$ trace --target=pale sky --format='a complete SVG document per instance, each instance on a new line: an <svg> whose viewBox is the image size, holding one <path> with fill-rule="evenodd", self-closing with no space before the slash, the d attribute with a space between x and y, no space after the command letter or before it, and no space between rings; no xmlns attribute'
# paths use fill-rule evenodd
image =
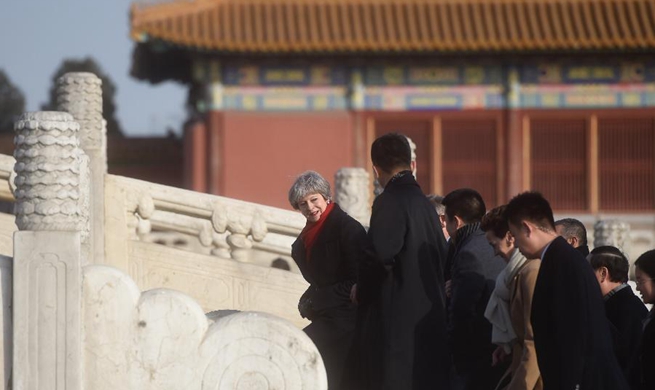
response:
<svg viewBox="0 0 655 390"><path fill-rule="evenodd" d="M186 86L172 82L161 83L154 86L147 82L134 79L129 74L133 44L129 37L129 11L132 0L0 0L0 68L4 69L13 84L20 88L26 97L26 111L39 110L42 103L46 102L52 76L64 58L76 58L93 57L117 87L115 101L117 108L116 115L124 132L131 136L164 135L169 127L180 133L181 125L186 117L184 107L187 91Z"/></svg>

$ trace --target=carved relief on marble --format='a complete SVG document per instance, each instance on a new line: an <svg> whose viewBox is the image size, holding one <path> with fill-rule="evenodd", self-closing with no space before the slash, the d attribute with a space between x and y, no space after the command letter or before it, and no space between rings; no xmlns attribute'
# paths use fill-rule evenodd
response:
<svg viewBox="0 0 655 390"><path fill-rule="evenodd" d="M208 214L206 210L183 206L175 206L168 202L165 207L158 208L152 195L143 193L138 196L135 210L136 224L136 236L145 241L153 241L146 238L151 232L160 230L194 235L202 246L209 249L210 254L221 257L230 257L235 260L246 262L250 261L250 251L253 246L253 242L261 242L268 233L268 227L266 221L258 209L250 210L234 210L219 202L214 203L212 209Z"/></svg>
<svg viewBox="0 0 655 390"><path fill-rule="evenodd" d="M86 332L84 354L86 371L85 388L98 390L133 389L143 390L156 389L223 390L263 388L284 390L303 389L327 390L326 374L320 354L309 338L291 323L264 313L224 310L222 315L205 316L204 311L193 299L179 292L162 288L141 292L128 276L113 268L95 265L84 268L84 323L91 331Z"/></svg>
<svg viewBox="0 0 655 390"><path fill-rule="evenodd" d="M14 260L13 301L14 329L21 329L13 335L14 364L13 377L13 389L35 390L46 387L55 390L81 390L82 375L81 346L82 341L81 310L81 246L78 232L58 231L20 231L14 235Z"/></svg>
<svg viewBox="0 0 655 390"><path fill-rule="evenodd" d="M369 186L368 184L369 176L365 169L361 168L340 168L335 175L335 199L339 206L351 216L367 226L370 218L369 191Z"/></svg>
<svg viewBox="0 0 655 390"><path fill-rule="evenodd" d="M307 321L300 317L297 310L298 299L306 289L308 285L301 275L248 263L235 262L228 259L219 259L196 253L182 252L176 249L162 246L153 246L147 243L135 241L129 243L130 273L139 287L145 289L164 287L183 291L198 301L203 308L208 311L218 308L264 311L286 319L300 327L308 325ZM182 255L184 260L180 261Z"/></svg>
<svg viewBox="0 0 655 390"><path fill-rule="evenodd" d="M16 224L20 230L42 231L47 230L74 231L86 231L88 236L88 210L84 210L83 191L82 185L85 179L81 177L84 170L83 162L85 158L80 148L77 134L79 127L70 114L58 112L35 112L23 114L15 125L15 155L16 161L15 170L17 175L15 180L16 214Z"/></svg>
<svg viewBox="0 0 655 390"><path fill-rule="evenodd" d="M617 220L598 220L594 226L594 245L595 247L608 245L613 246L625 252L624 248L630 237L630 225L629 223Z"/></svg>
<svg viewBox="0 0 655 390"><path fill-rule="evenodd" d="M58 110L70 113L81 126L80 137L81 147L84 149L99 149L103 147L103 140L105 132L103 123L102 100L102 80L92 73L80 72L72 72L61 76L57 81L57 106Z"/></svg>

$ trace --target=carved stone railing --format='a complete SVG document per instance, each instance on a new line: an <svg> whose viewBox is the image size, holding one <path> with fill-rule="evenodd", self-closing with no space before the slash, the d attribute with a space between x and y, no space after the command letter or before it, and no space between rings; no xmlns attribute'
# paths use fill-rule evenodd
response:
<svg viewBox="0 0 655 390"><path fill-rule="evenodd" d="M607 245L613 246L623 251L625 250L625 245L628 239L630 232L630 226L627 222L616 220L608 219L606 220L598 220L594 225L594 245L595 247Z"/></svg>
<svg viewBox="0 0 655 390"><path fill-rule="evenodd" d="M15 148L14 155L16 162L14 169L16 173L14 195L16 199L16 225L21 230L39 231L51 229L80 232L83 248L83 256L88 259L89 255L89 187L88 158L80 148L78 134L80 126L69 113L57 112L34 112L24 114L15 125Z"/></svg>
<svg viewBox="0 0 655 390"><path fill-rule="evenodd" d="M82 188L83 154L79 148L78 125L70 114L58 112L24 113L15 125L16 188L14 192L16 199L16 224L20 230L14 236L13 299L13 325L22 331L13 334L14 365L13 374L13 387L17 389L35 390L47 383L52 388L77 390L82 388L82 367L81 280L81 267L85 259L81 238L86 223L81 201Z"/></svg>
<svg viewBox="0 0 655 390"><path fill-rule="evenodd" d="M364 225L368 226L370 222L370 210L369 175L364 168L340 168L335 175L335 200L344 211Z"/></svg>
<svg viewBox="0 0 655 390"><path fill-rule="evenodd" d="M57 110L71 114L80 127L78 136L80 148L84 153L87 172L83 178L90 184L86 186L86 191L83 195L83 199L94 199L86 209L89 228L83 235L83 242L87 248L86 250L96 263L104 263L104 178L107 172L106 139L106 122L103 118L102 80L92 73L84 72L71 72L63 75L57 81Z"/></svg>
<svg viewBox="0 0 655 390"><path fill-rule="evenodd" d="M200 245L192 246L192 251L246 263L268 266L275 257L290 256L290 247L304 226L305 220L299 213L213 195L204 194L112 175L108 175L106 179L107 204L106 209L108 227L115 234L106 236L108 251L122 245L120 241L124 239L157 242L157 233L173 233L178 235L181 241L191 240ZM266 256L257 256L257 252L265 252Z"/></svg>
<svg viewBox="0 0 655 390"><path fill-rule="evenodd" d="M8 367L12 364L11 387L24 390L51 389L55 390L164 389L215 389L220 390L274 388L327 390L326 374L320 354L307 335L288 321L264 313L238 312L238 307L215 307L229 310L208 315L194 299L180 292L161 288L142 292L130 276L118 269L99 264L84 244L84 233L89 224L89 206L84 194L88 189L88 159L80 147L78 132L80 127L70 114L62 112L24 113L15 126L15 195L16 224L20 230L14 234L14 247L12 267L13 296L6 291L8 271L0 269L3 302L13 302L13 320L7 317L7 305L0 305L3 338L0 351L1 382L8 388ZM125 214L124 204L134 205L129 211L138 218L147 215L149 221L158 221L156 213L163 210L162 202L177 204L160 188L141 189L137 184L122 187L126 196L120 210ZM235 235L251 235L263 239L257 216L247 219L241 209L233 223L229 210L214 209L212 222ZM247 295L248 272L267 269L245 264L242 283L214 279L212 284ZM281 273L262 284L267 287L277 280L300 276L278 270L268 270L270 274ZM182 259L181 266L193 266L191 259ZM150 245L145 245L146 258L152 256ZM241 264L222 259L216 263ZM134 242L132 247L138 247L144 243ZM239 208L234 203L224 207ZM12 333L11 326L21 331Z"/></svg>
<svg viewBox="0 0 655 390"><path fill-rule="evenodd" d="M286 390L301 389L325 390L328 386L321 356L307 335L287 321L264 313L226 311L206 315L196 302L180 292L166 289L158 289L142 292L128 276L111 267L92 265L84 268L83 307L85 334L83 353L85 364L84 389L97 390L132 389L136 390L187 389L191 390L274 389Z"/></svg>
<svg viewBox="0 0 655 390"><path fill-rule="evenodd" d="M14 200L13 192L11 188L13 185L13 178L15 177L15 173L13 169L15 164L15 160L13 156L4 155L0 154L0 201L13 202Z"/></svg>
<svg viewBox="0 0 655 390"><path fill-rule="evenodd" d="M14 198L11 187L12 187L15 175L13 168L16 160L11 156L4 155L0 154L0 203L2 208L0 210L0 256L13 257L13 234L17 229L15 223L15 219L13 215L13 206Z"/></svg>

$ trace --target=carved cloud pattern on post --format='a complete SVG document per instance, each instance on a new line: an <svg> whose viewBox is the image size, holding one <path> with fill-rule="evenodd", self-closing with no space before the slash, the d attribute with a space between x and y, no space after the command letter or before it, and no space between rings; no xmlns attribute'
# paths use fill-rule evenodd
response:
<svg viewBox="0 0 655 390"><path fill-rule="evenodd" d="M92 73L82 72L70 72L60 77L57 81L57 106L58 110L70 113L81 126L80 137L81 145L83 149L98 149L102 147L103 140L105 129L104 130L102 111L102 80Z"/></svg>
<svg viewBox="0 0 655 390"><path fill-rule="evenodd" d="M361 168L340 168L335 175L335 199L339 206L351 216L367 226L370 218L369 191L369 186L368 184L369 176L365 169Z"/></svg>
<svg viewBox="0 0 655 390"><path fill-rule="evenodd" d="M85 157L79 146L77 134L79 127L70 114L57 112L34 112L23 114L15 124L15 149L14 156L16 160L15 170L17 175L15 180L16 214L16 224L20 230L41 231L45 230L82 231L84 237L88 237L88 215L81 200L81 183Z"/></svg>

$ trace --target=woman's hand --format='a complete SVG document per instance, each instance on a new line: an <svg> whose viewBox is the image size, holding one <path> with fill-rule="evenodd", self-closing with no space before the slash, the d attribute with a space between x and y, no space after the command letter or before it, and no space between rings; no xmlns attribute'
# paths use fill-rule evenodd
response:
<svg viewBox="0 0 655 390"><path fill-rule="evenodd" d="M495 366L503 362L509 355L502 346L498 346L494 351L492 354L492 366Z"/></svg>
<svg viewBox="0 0 655 390"><path fill-rule="evenodd" d="M358 304L357 297L357 284L354 284L351 288L350 295L350 299L352 303L356 305Z"/></svg>

